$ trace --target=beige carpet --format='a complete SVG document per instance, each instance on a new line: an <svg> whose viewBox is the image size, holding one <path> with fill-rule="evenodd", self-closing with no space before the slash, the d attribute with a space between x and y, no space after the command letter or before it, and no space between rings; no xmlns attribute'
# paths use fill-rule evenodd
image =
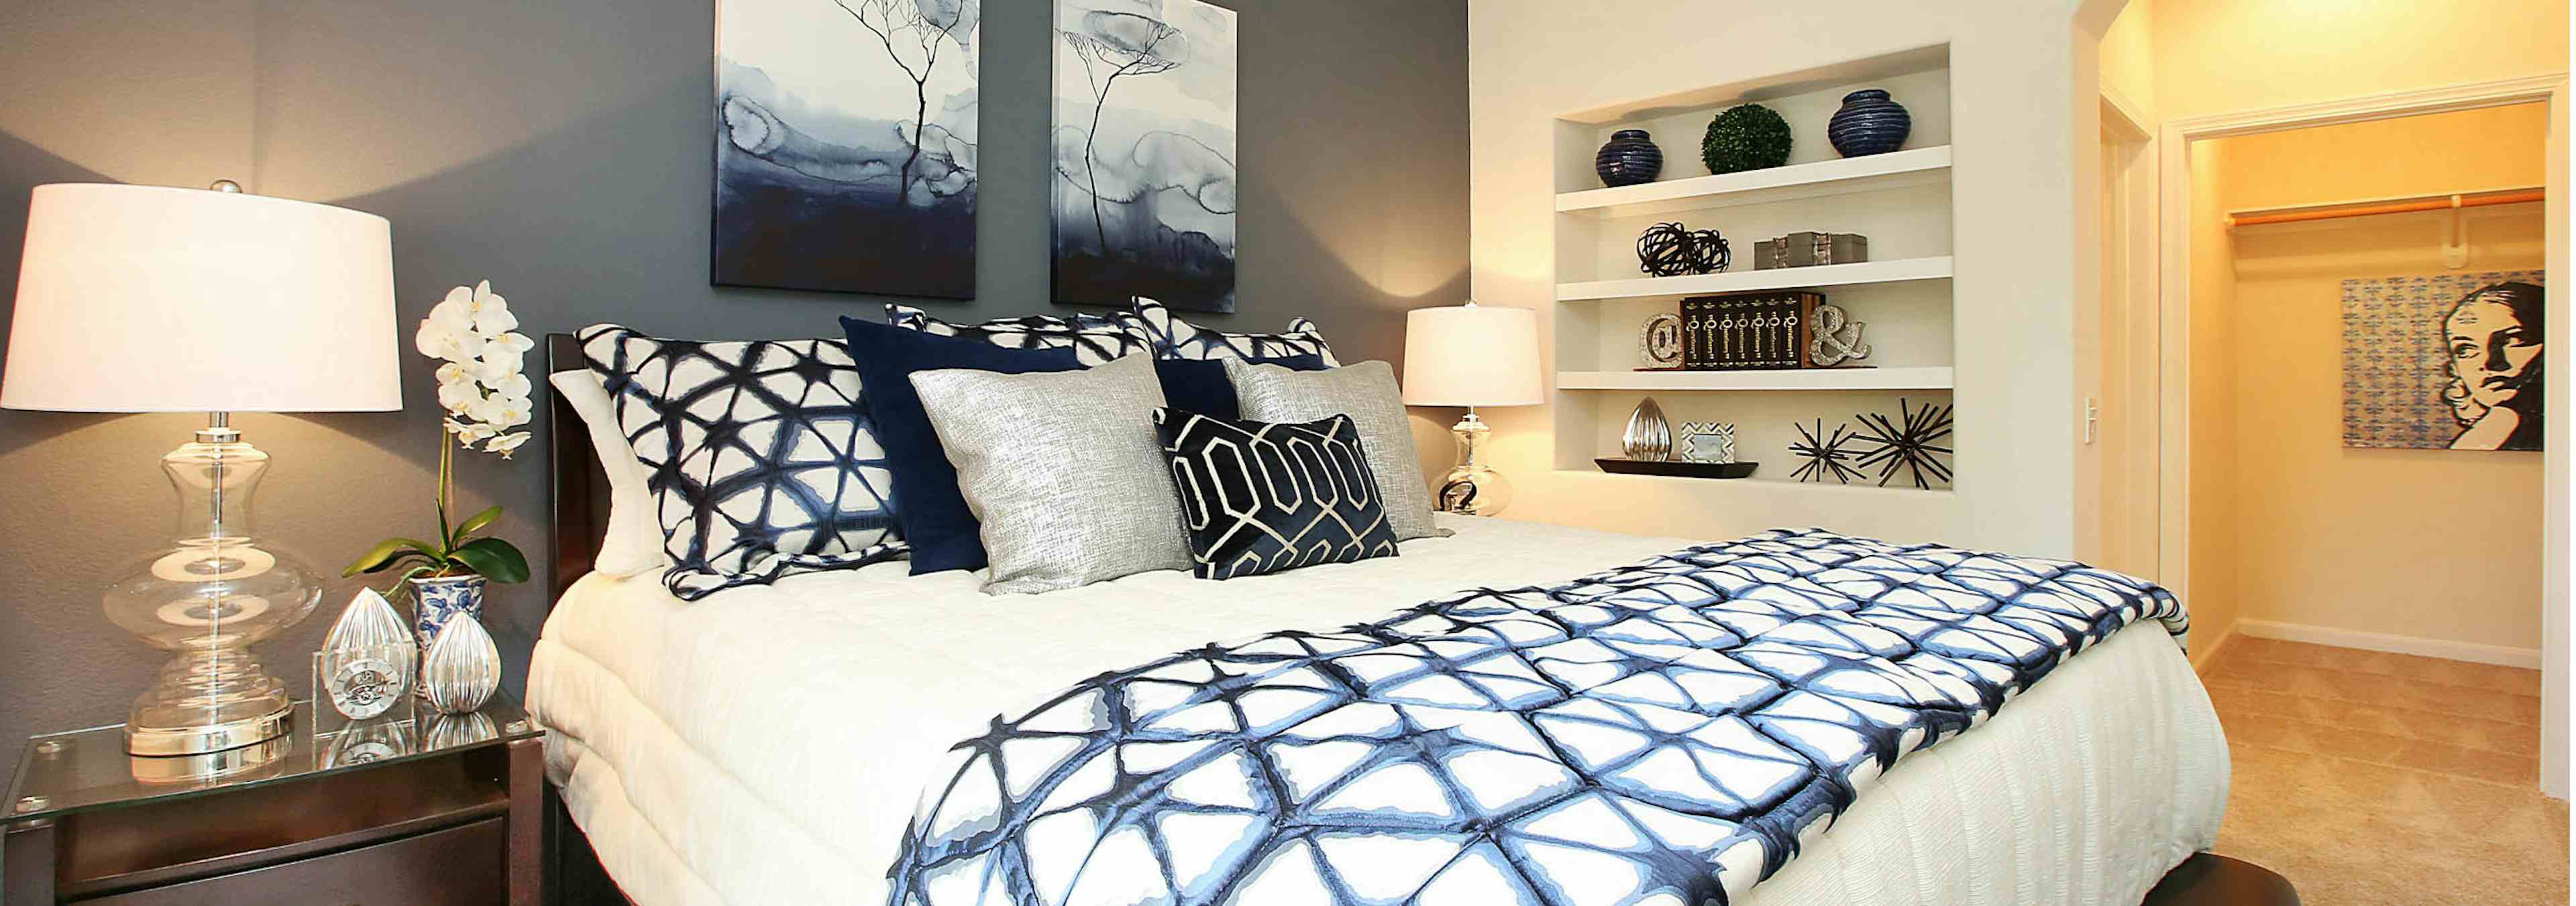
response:
<svg viewBox="0 0 2576 906"><path fill-rule="evenodd" d="M2228 641L2203 676L2231 746L2234 771L2228 810L2216 850L2287 875L2310 906L2361 904L2529 904L2569 902L2567 805L2537 792L2539 674L2530 670L2241 637Z"/></svg>

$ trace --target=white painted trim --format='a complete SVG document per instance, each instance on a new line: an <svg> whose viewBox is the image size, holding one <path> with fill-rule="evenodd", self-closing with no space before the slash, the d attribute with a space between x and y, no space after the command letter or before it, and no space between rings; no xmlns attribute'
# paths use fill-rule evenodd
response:
<svg viewBox="0 0 2576 906"><path fill-rule="evenodd" d="M2155 129L2137 108L2105 85L2101 91L2105 143L2116 142L2117 171L2111 180L2116 197L2103 197L2102 204L2114 211L2116 259L2106 258L2099 265L2107 270L2116 268L2124 287L2119 305L2106 298L2098 299L2097 329L2109 326L2103 319L2116 315L2124 319L2119 334L2126 346L2121 357L2131 371L2118 385L2128 392L2120 397L2111 396L2112 374L2097 375L2106 419L2144 425L2148 430L2128 435L2128 448L2094 450L2098 462L2122 461L2118 472L2129 484L2118 488L2094 474L2096 506L2117 506L2134 521L2153 514L2154 538L2142 532L2126 532L2124 550L2108 550L2098 526L2093 526L2094 554L2140 575L2162 581L2163 518L2156 484L2161 482L2161 392L2159 266L2159 151Z"/></svg>
<svg viewBox="0 0 2576 906"><path fill-rule="evenodd" d="M2191 139L2207 139L2456 111L2550 100L2554 87L2567 80L2564 72L2517 78L2363 96L2313 103L2192 117L2167 123Z"/></svg>
<svg viewBox="0 0 2576 906"><path fill-rule="evenodd" d="M2193 600L2189 569L2191 393L2190 351L2191 185L2190 136L2181 123L2162 124L2154 152L2159 200L2154 213L2159 226L2157 246L2160 263L2156 276L2159 406L2157 582L2187 601Z"/></svg>
<svg viewBox="0 0 2576 906"><path fill-rule="evenodd" d="M1948 366L1922 366L1918 367L1867 367L1729 371L1558 371L1557 390L1732 391L1786 391L1954 389L1954 369Z"/></svg>
<svg viewBox="0 0 2576 906"><path fill-rule="evenodd" d="M2164 343L2160 509L2159 583L2191 601L2188 555L2189 406L2190 144L2196 140L2524 103L2548 103L2551 110L2547 246L2551 271L2568 270L2567 72L2173 120L2163 123L2157 148L2162 198L2158 213L2162 239L2159 298ZM2543 670L2540 788L2549 795L2565 799L2570 789L2568 673L2571 531L2567 442L2549 444L2550 479L2544 493L2543 548L2544 561L2543 646L2531 665ZM2575 418L2555 417L2569 394L2553 392L2550 422L2562 442ZM2551 295L2553 335L2565 329L2569 307L2563 296ZM2552 372L2553 391L2565 380L2564 370Z"/></svg>
<svg viewBox="0 0 2576 906"><path fill-rule="evenodd" d="M2232 635L2437 658L2537 670L2541 667L2543 653L2539 650L2262 620L2240 618Z"/></svg>
<svg viewBox="0 0 2576 906"><path fill-rule="evenodd" d="M2565 800L2569 795L2569 622L2571 597L2576 597L2576 575L2571 575L2571 511L2576 511L2576 487L2571 487L2571 456L2576 456L2576 418L2568 417L2565 400L2576 399L2576 384L2571 384L2568 368L2549 373L2546 399L2559 401L2548 414L2550 435L2544 442L2544 586L2542 718L2540 787L2548 795ZM2551 273L2571 273L2570 244L2568 83L2562 79L2552 88L2545 210L2547 267ZM2576 344L2569 317L2570 307L2562 297L2551 309L2548 341L2566 349Z"/></svg>
<svg viewBox="0 0 2576 906"><path fill-rule="evenodd" d="M2104 125L2127 141L2152 141L2155 136L2150 120L2139 107L2113 88L2106 84L2097 87L2106 113Z"/></svg>

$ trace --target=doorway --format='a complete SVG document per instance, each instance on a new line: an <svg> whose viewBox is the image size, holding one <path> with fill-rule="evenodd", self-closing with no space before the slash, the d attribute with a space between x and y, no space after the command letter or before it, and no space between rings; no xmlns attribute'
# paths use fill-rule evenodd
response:
<svg viewBox="0 0 2576 906"><path fill-rule="evenodd" d="M2202 529L2215 523L2208 508L2234 506L2248 482L2299 482L2307 476L2272 472L2230 473L2244 464L2228 455L2235 438L2211 435L2230 422L2211 418L2251 398L2231 368L2265 367L2270 337L2246 335L2243 322L2217 317L2210 302L2225 304L2232 289L2214 285L2210 258L2232 254L2234 240L2213 200L2211 175L2228 152L2224 139L2520 105L2546 105L2545 190L2547 213L2536 264L2565 273L2566 115L2562 75L2381 95L2313 105L2173 120L2162 125L2156 144L2159 205L2159 403L2164 414L2158 486L2160 533L2158 580L2193 601L2195 662L2220 653L2232 638L2295 635L2303 625L2262 617L2270 601L2238 598L2243 562L2233 557L2246 539ZM2539 467L2543 487L2523 531L2541 536L2536 562L2513 567L2537 572L2538 631L2526 647L2446 643L2427 647L2421 634L2351 629L2301 641L2444 658L2541 667L2538 783L2555 797L2566 795L2565 657L2568 417L2554 417ZM2565 347L2567 306L2562 294L2546 300L2548 340ZM2564 373L2553 373L2542 390L2552 412L2564 412L2569 395ZM2380 598L2411 588L2441 589L2439 569L2406 583L2376 590ZM2430 547L2446 540L2438 527L2421 526L2415 540ZM2489 185L2423 191L2474 196ZM2240 344L2233 355L2193 355L2229 343ZM2447 456L2536 456L2521 454L2438 451ZM2445 608L2437 591L2424 606ZM2316 201L2386 201L2351 197ZM2312 563L2299 576L2321 575Z"/></svg>

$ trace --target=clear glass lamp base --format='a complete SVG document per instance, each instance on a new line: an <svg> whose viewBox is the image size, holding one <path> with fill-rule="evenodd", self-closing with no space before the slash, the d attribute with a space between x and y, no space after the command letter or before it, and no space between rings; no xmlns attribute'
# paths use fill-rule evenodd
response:
<svg viewBox="0 0 2576 906"><path fill-rule="evenodd" d="M1512 486L1501 474L1482 463L1482 449L1491 431L1471 409L1453 429L1458 444L1459 464L1446 474L1436 497L1439 511L1465 515L1492 516L1506 508L1512 499Z"/></svg>
<svg viewBox="0 0 2576 906"><path fill-rule="evenodd" d="M286 690L242 645L181 653L161 670L155 683L136 698L127 727L128 752L137 755L188 755L237 748L286 734L293 705Z"/></svg>
<svg viewBox="0 0 2576 906"><path fill-rule="evenodd" d="M163 469L182 498L177 529L169 545L139 557L103 592L103 611L113 624L153 646L176 655L135 701L127 727L127 752L145 756L199 755L250 746L287 733L293 708L286 688L249 653L249 647L297 623L315 608L323 586L320 577L290 554L260 541L250 529L250 500L270 457L239 438L219 413L196 438L163 458Z"/></svg>

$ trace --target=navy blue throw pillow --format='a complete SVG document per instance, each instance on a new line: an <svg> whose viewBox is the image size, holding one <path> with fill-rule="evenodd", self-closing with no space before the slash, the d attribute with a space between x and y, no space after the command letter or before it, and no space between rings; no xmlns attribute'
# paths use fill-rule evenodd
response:
<svg viewBox="0 0 2576 906"><path fill-rule="evenodd" d="M979 526L963 498L953 469L909 377L915 372L942 369L968 369L1010 374L1080 370L1073 348L1011 349L976 340L949 337L843 317L848 349L868 390L863 396L893 484L893 510L910 550L911 574L986 567L988 560L978 534Z"/></svg>
<svg viewBox="0 0 2576 906"><path fill-rule="evenodd" d="M1157 359L1154 363L1166 402L1170 408L1230 420L1240 418L1239 402L1221 359ZM1249 363L1276 365L1297 371L1317 371L1331 368L1320 355L1305 354L1292 356L1248 359Z"/></svg>

